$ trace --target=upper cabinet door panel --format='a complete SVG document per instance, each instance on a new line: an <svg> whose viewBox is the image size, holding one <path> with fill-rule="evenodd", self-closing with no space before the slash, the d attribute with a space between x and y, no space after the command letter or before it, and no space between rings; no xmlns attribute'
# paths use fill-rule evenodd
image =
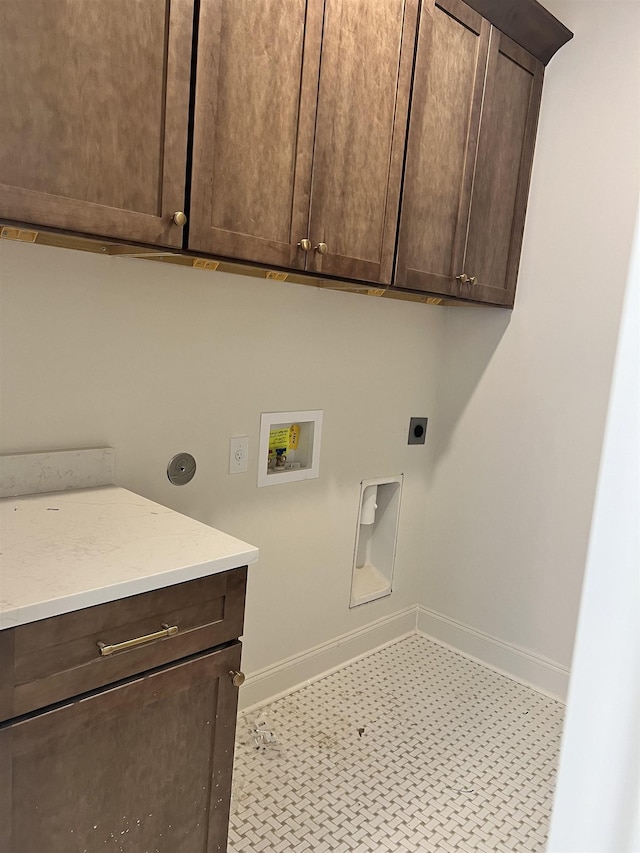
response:
<svg viewBox="0 0 640 853"><path fill-rule="evenodd" d="M504 305L513 305L522 239L544 69L542 64L496 29L492 29L486 88L481 123L466 249L463 265L465 272L476 277L476 285L461 285L460 295Z"/></svg>
<svg viewBox="0 0 640 853"><path fill-rule="evenodd" d="M327 245L327 254L312 252L308 268L325 274L363 279L374 282L390 282L394 248L417 12L416 0L387 0L377 3L366 0L326 0L315 142L309 235L314 246L321 242Z"/></svg>
<svg viewBox="0 0 640 853"><path fill-rule="evenodd" d="M242 259L295 267L304 267L305 254L296 245L307 233L311 164L322 20L322 0L202 0L199 27L189 248Z"/></svg>
<svg viewBox="0 0 640 853"><path fill-rule="evenodd" d="M171 222L172 213L183 210L193 6L192 0L111 0L107 3L64 0L24 0L18 3L0 2L0 51L4 66L14 71L0 76L0 217L119 238L176 246L182 243L182 229Z"/></svg>
<svg viewBox="0 0 640 853"><path fill-rule="evenodd" d="M423 6L418 47L401 217L396 284L403 287L452 295L457 293L456 275L461 269L472 185L474 162L490 27L480 15L458 0L432 0Z"/></svg>

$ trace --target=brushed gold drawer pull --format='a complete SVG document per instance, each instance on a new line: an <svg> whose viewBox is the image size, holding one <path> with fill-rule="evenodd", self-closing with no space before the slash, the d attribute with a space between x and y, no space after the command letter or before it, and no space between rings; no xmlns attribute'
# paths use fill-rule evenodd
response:
<svg viewBox="0 0 640 853"><path fill-rule="evenodd" d="M108 656L116 652L124 650L159 639L176 635L178 632L178 625L170 626L163 623L162 630L153 633L114 644L106 644L102 642L97 642L100 656Z"/></svg>

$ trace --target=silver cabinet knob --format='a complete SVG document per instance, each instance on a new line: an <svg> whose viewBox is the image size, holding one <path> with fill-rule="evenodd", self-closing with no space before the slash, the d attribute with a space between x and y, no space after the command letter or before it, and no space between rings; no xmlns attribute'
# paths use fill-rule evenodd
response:
<svg viewBox="0 0 640 853"><path fill-rule="evenodd" d="M324 242L319 242L314 248L317 253L322 254L322 255L327 253L328 249L327 244Z"/></svg>
<svg viewBox="0 0 640 853"><path fill-rule="evenodd" d="M245 675L241 671L237 671L231 670L233 671L228 672L234 687L241 687L245 680Z"/></svg>
<svg viewBox="0 0 640 853"><path fill-rule="evenodd" d="M182 227L187 223L187 217L184 212L178 211L173 214L172 218L172 222L176 225Z"/></svg>
<svg viewBox="0 0 640 853"><path fill-rule="evenodd" d="M302 250L306 252L310 250L312 245L310 239L306 238L302 238L298 243L298 247L302 249Z"/></svg>
<svg viewBox="0 0 640 853"><path fill-rule="evenodd" d="M456 280L457 280L463 284L467 283L473 285L475 284L477 280L476 276L469 276L465 273L456 276Z"/></svg>

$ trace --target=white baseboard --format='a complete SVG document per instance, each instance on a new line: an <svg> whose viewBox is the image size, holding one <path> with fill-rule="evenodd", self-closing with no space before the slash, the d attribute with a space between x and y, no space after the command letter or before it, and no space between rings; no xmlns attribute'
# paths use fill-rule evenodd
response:
<svg viewBox="0 0 640 853"><path fill-rule="evenodd" d="M403 610L377 620L310 649L248 675L240 692L239 705L241 711L253 710L259 706L287 694L340 668L346 664L365 656L404 637L416 633L416 606L410 606Z"/></svg>
<svg viewBox="0 0 640 853"><path fill-rule="evenodd" d="M567 668L531 651L491 636L451 618L418 605L411 606L274 664L249 674L240 692L239 708L243 712L252 711L264 704L287 694L379 649L417 632L525 685L562 702L566 701L569 673Z"/></svg>
<svg viewBox="0 0 640 853"><path fill-rule="evenodd" d="M536 690L562 702L566 702L569 677L569 669L553 661L524 648L491 636L451 618L418 605L417 610L417 631L422 634L484 665Z"/></svg>

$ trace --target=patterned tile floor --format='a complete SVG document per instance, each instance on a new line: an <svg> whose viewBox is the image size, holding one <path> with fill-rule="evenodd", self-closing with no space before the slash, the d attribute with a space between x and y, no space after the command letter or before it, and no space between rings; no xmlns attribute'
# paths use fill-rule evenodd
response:
<svg viewBox="0 0 640 853"><path fill-rule="evenodd" d="M475 853L515 853L544 850L552 801L564 706L417 634L376 652L239 719L228 853L415 853L419 851Z"/></svg>

